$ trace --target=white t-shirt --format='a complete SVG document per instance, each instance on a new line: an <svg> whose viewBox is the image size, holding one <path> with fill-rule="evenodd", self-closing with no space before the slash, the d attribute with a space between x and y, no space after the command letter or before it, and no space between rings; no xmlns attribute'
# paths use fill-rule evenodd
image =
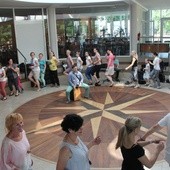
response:
<svg viewBox="0 0 170 170"><path fill-rule="evenodd" d="M40 71L39 63L37 58L33 58L31 61L31 65L35 67L32 68L32 71Z"/></svg>
<svg viewBox="0 0 170 170"><path fill-rule="evenodd" d="M155 57L155 59L153 61L154 69L156 70L160 70L160 58L159 57Z"/></svg>
<svg viewBox="0 0 170 170"><path fill-rule="evenodd" d="M82 60L81 57L77 57L77 66L78 70L82 70L83 68L82 64Z"/></svg>
<svg viewBox="0 0 170 170"><path fill-rule="evenodd" d="M5 74L5 70L2 68L0 68L0 82L8 81L6 80L8 79L4 76Z"/></svg>
<svg viewBox="0 0 170 170"><path fill-rule="evenodd" d="M92 65L93 67L92 62L89 61L91 61L91 57L89 55L86 59L86 66L88 67L92 67Z"/></svg>
<svg viewBox="0 0 170 170"><path fill-rule="evenodd" d="M158 123L161 127L166 127L167 129L167 134L166 149L166 153L165 157L166 161L170 164L170 113L168 113L165 117L161 119Z"/></svg>

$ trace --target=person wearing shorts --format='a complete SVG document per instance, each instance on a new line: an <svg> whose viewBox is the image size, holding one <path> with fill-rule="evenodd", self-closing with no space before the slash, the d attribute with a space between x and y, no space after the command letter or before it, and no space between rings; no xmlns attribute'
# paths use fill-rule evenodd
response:
<svg viewBox="0 0 170 170"><path fill-rule="evenodd" d="M37 91L38 91L42 90L40 88L39 78L40 74L40 69L38 60L35 56L35 53L33 52L30 53L31 59L31 63L30 67L31 71L29 74L28 78L32 83L33 81L35 88L37 86L38 87Z"/></svg>

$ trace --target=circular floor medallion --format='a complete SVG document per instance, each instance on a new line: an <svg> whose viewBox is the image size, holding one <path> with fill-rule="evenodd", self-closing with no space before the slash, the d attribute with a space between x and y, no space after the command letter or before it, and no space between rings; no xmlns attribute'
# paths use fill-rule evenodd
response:
<svg viewBox="0 0 170 170"><path fill-rule="evenodd" d="M64 116L69 113L74 113L78 114L84 118L83 134L81 137L86 144L99 135L102 137L102 143L98 146L93 147L90 151L89 156L92 163L92 167L99 168L115 168L121 166L122 158L119 150L115 150L116 137L120 128L124 123L125 119L129 116L136 116L142 118L143 124L139 137L150 127L164 116L170 111L169 100L170 102L170 95L165 93L141 88L137 89L126 87L91 87L90 94L93 100L88 100L83 98L79 101L66 104L65 91L61 91L42 96L32 100L24 104L15 111L22 114L24 118L25 129L31 145L32 154L50 161L56 162L60 146L64 133L60 128L60 124ZM166 134L165 129L148 138L151 139L159 137L165 138ZM154 150L155 146L154 144L146 148L146 152ZM163 160L163 153L161 153L158 160Z"/></svg>

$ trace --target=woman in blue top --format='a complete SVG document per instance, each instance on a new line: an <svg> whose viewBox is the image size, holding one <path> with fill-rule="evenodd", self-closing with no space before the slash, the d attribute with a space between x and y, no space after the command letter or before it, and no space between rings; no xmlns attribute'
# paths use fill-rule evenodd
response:
<svg viewBox="0 0 170 170"><path fill-rule="evenodd" d="M46 63L44 59L43 61L43 54L41 53L39 53L39 59L38 59L40 70L40 78L39 79L42 84L41 88L42 87L45 87L46 85L46 83L44 77L45 77Z"/></svg>
<svg viewBox="0 0 170 170"><path fill-rule="evenodd" d="M159 154L163 149L164 148L164 144L161 142L156 140L150 141L140 141L136 142L135 139L135 138L138 134L140 130L141 124L142 124L141 119L140 119L136 117L128 117L125 122L125 125L119 130L118 139L116 145L116 149L118 149L120 147L123 158L122 166L121 170L144 170L144 169L143 165L149 168L151 168L154 164ZM155 150L149 159L145 154L145 150L142 147L152 143L158 143L158 144Z"/></svg>
<svg viewBox="0 0 170 170"><path fill-rule="evenodd" d="M57 170L90 170L90 166L91 162L89 160L88 155L88 151L92 146L100 144L101 140L100 137L97 137L93 140L86 146L81 140L78 136L82 134L82 130L83 120L79 115L73 114L69 114L65 116L61 124L62 130L66 132L66 134L63 140L62 146L60 150L57 164L56 169Z"/></svg>

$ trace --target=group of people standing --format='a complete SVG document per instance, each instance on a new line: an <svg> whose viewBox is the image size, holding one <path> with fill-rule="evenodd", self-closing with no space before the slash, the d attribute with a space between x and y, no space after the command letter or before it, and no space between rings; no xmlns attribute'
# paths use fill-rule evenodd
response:
<svg viewBox="0 0 170 170"><path fill-rule="evenodd" d="M93 57L88 54L90 53L86 51L85 53L86 61L86 66L85 75L88 81L88 84L84 83L84 78L82 72L83 66L83 62L80 56L80 52L78 50L76 53L76 58L77 56L76 64L73 60L71 56L71 51L69 50L66 51L67 58L66 63L67 66L64 72L64 74L68 76L68 84L69 84L66 90L67 103L70 103L70 92L74 89L80 87L84 88L85 89L85 93L84 97L87 98L89 98L89 85L93 85L93 79L94 77L95 85L96 86L100 86L100 70L102 62L101 57L97 49L95 48L94 47L93 51L95 55ZM108 49L107 52L106 56L107 62L107 66L106 70L105 75L110 82L110 85L108 86L112 87L114 83L112 77L115 71L114 67L115 63L114 64L115 58L115 57L112 52L112 51Z"/></svg>
<svg viewBox="0 0 170 170"><path fill-rule="evenodd" d="M34 83L34 86L38 88L37 91L39 91L42 89L40 88L46 87L45 75L46 71L46 66L47 68L46 62L43 58L43 54L41 53L39 54L39 58L37 59L34 52L31 52L30 54L31 58L30 67L31 70L28 76L29 80ZM58 65L59 61L55 55L54 52L51 51L49 55L49 60L47 60L47 63L49 67L49 75L51 83L51 87L54 87L56 83L57 84L57 88L58 86L59 88L60 84L58 76ZM41 87L40 85L41 82Z"/></svg>
<svg viewBox="0 0 170 170"><path fill-rule="evenodd" d="M7 82L8 84L8 86L10 91L9 96L11 96L15 95L17 97L19 94L20 91L22 93L24 89L23 88L21 81L19 68L18 68L17 64L14 64L12 59L9 59L8 64L8 66L7 67L3 67L1 63L0 64L0 88L1 100L5 100L7 99L6 86Z"/></svg>

